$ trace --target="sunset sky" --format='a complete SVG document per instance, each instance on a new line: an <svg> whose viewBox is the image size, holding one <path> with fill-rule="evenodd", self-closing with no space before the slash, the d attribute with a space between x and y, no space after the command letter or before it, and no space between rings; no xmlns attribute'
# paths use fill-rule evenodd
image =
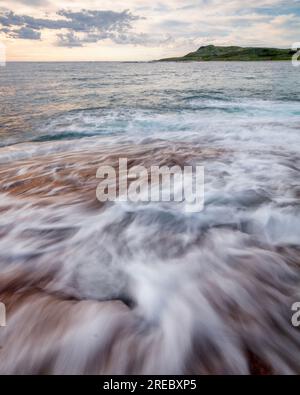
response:
<svg viewBox="0 0 300 395"><path fill-rule="evenodd" d="M253 0L247 4L241 0L151 0L129 0L125 1L115 0L0 0L0 41L6 45L7 60L45 61L140 60L148 60L184 54L206 44L226 45L291 47L292 43L300 41L300 0Z"/></svg>

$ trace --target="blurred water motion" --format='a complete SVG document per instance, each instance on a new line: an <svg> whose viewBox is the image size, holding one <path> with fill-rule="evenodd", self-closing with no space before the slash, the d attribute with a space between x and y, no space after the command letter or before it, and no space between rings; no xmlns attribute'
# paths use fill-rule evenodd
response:
<svg viewBox="0 0 300 395"><path fill-rule="evenodd" d="M261 64L242 65L237 64L203 65L173 65L69 65L60 76L69 85L66 103L56 84L52 85L56 65L24 65L22 77L18 65L8 65L6 78L1 87L11 94L11 105L1 112L2 144L0 151L0 299L7 307L7 326L0 329L0 372L6 374L197 374L300 373L300 334L291 324L291 305L299 300L300 194L299 109L299 81L286 63L266 67ZM189 214L176 204L120 202L101 204L96 200L96 171L101 164L116 166L120 157L127 157L130 165L205 165L205 210ZM35 85L41 82L49 88L43 99L35 92L29 104L22 96L14 96L13 89L18 75L18 87L32 91L31 68L37 68ZM114 85L112 74L124 81L129 78L132 85L122 88ZM35 103L37 107L32 119L27 118L24 108ZM84 74L94 76L94 88L90 87L91 81L76 80ZM81 100L72 96L78 84L83 84ZM146 95L144 86L151 82L152 94ZM251 74L261 82L247 79ZM20 116L12 122L14 111Z"/></svg>

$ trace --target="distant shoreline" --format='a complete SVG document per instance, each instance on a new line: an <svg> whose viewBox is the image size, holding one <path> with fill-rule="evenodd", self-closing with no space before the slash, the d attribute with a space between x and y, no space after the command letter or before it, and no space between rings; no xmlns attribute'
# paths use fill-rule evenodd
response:
<svg viewBox="0 0 300 395"><path fill-rule="evenodd" d="M176 63L181 62L181 60L174 60L170 59L155 60L141 61L103 61L99 60L95 61L91 60L79 61L39 61L27 61L23 60L19 61L6 61L6 64L48 64L59 63L64 64L68 63L68 64L91 63L112 63L119 64L117 63L128 64L150 64L163 62L167 63L176 62ZM188 63L197 62L199 63L214 62L220 63L225 62L265 62L274 62L272 61L281 62L288 62L292 59L288 59L268 60L264 59L256 60L225 60L221 59L207 60L182 60L182 62ZM1 73L1 67L0 70Z"/></svg>
<svg viewBox="0 0 300 395"><path fill-rule="evenodd" d="M225 61L223 62L236 61L250 62L257 61L290 61L293 55L297 51L290 49L264 48L258 47L249 47L227 46L226 47L220 46L208 45L201 47L197 50L181 57L175 57L159 59L157 62L185 62L200 61L204 62L213 61Z"/></svg>

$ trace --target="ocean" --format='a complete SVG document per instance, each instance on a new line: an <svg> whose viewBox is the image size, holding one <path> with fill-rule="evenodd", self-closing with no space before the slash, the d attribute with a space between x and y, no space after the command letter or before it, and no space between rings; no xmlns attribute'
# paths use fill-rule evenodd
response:
<svg viewBox="0 0 300 395"><path fill-rule="evenodd" d="M10 63L0 69L0 299L7 308L7 326L0 329L0 373L127 374L199 374L300 373L300 334L292 324L292 304L300 301L299 285L300 213L300 71L289 62L87 63ZM204 210L188 214L180 205L161 202L117 202L102 204L96 199L97 170L102 164L116 167L118 159L126 157L132 165L203 165L205 172Z"/></svg>

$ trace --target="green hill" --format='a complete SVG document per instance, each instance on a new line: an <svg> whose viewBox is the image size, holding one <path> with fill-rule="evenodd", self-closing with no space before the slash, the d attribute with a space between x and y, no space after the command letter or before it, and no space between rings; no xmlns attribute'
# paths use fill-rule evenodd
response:
<svg viewBox="0 0 300 395"><path fill-rule="evenodd" d="M252 47L224 46L220 46L208 45L206 46L202 46L196 51L188 54L182 57L178 57L162 59L158 61L270 61L291 60L292 55L296 52L290 49L263 48L257 47Z"/></svg>

